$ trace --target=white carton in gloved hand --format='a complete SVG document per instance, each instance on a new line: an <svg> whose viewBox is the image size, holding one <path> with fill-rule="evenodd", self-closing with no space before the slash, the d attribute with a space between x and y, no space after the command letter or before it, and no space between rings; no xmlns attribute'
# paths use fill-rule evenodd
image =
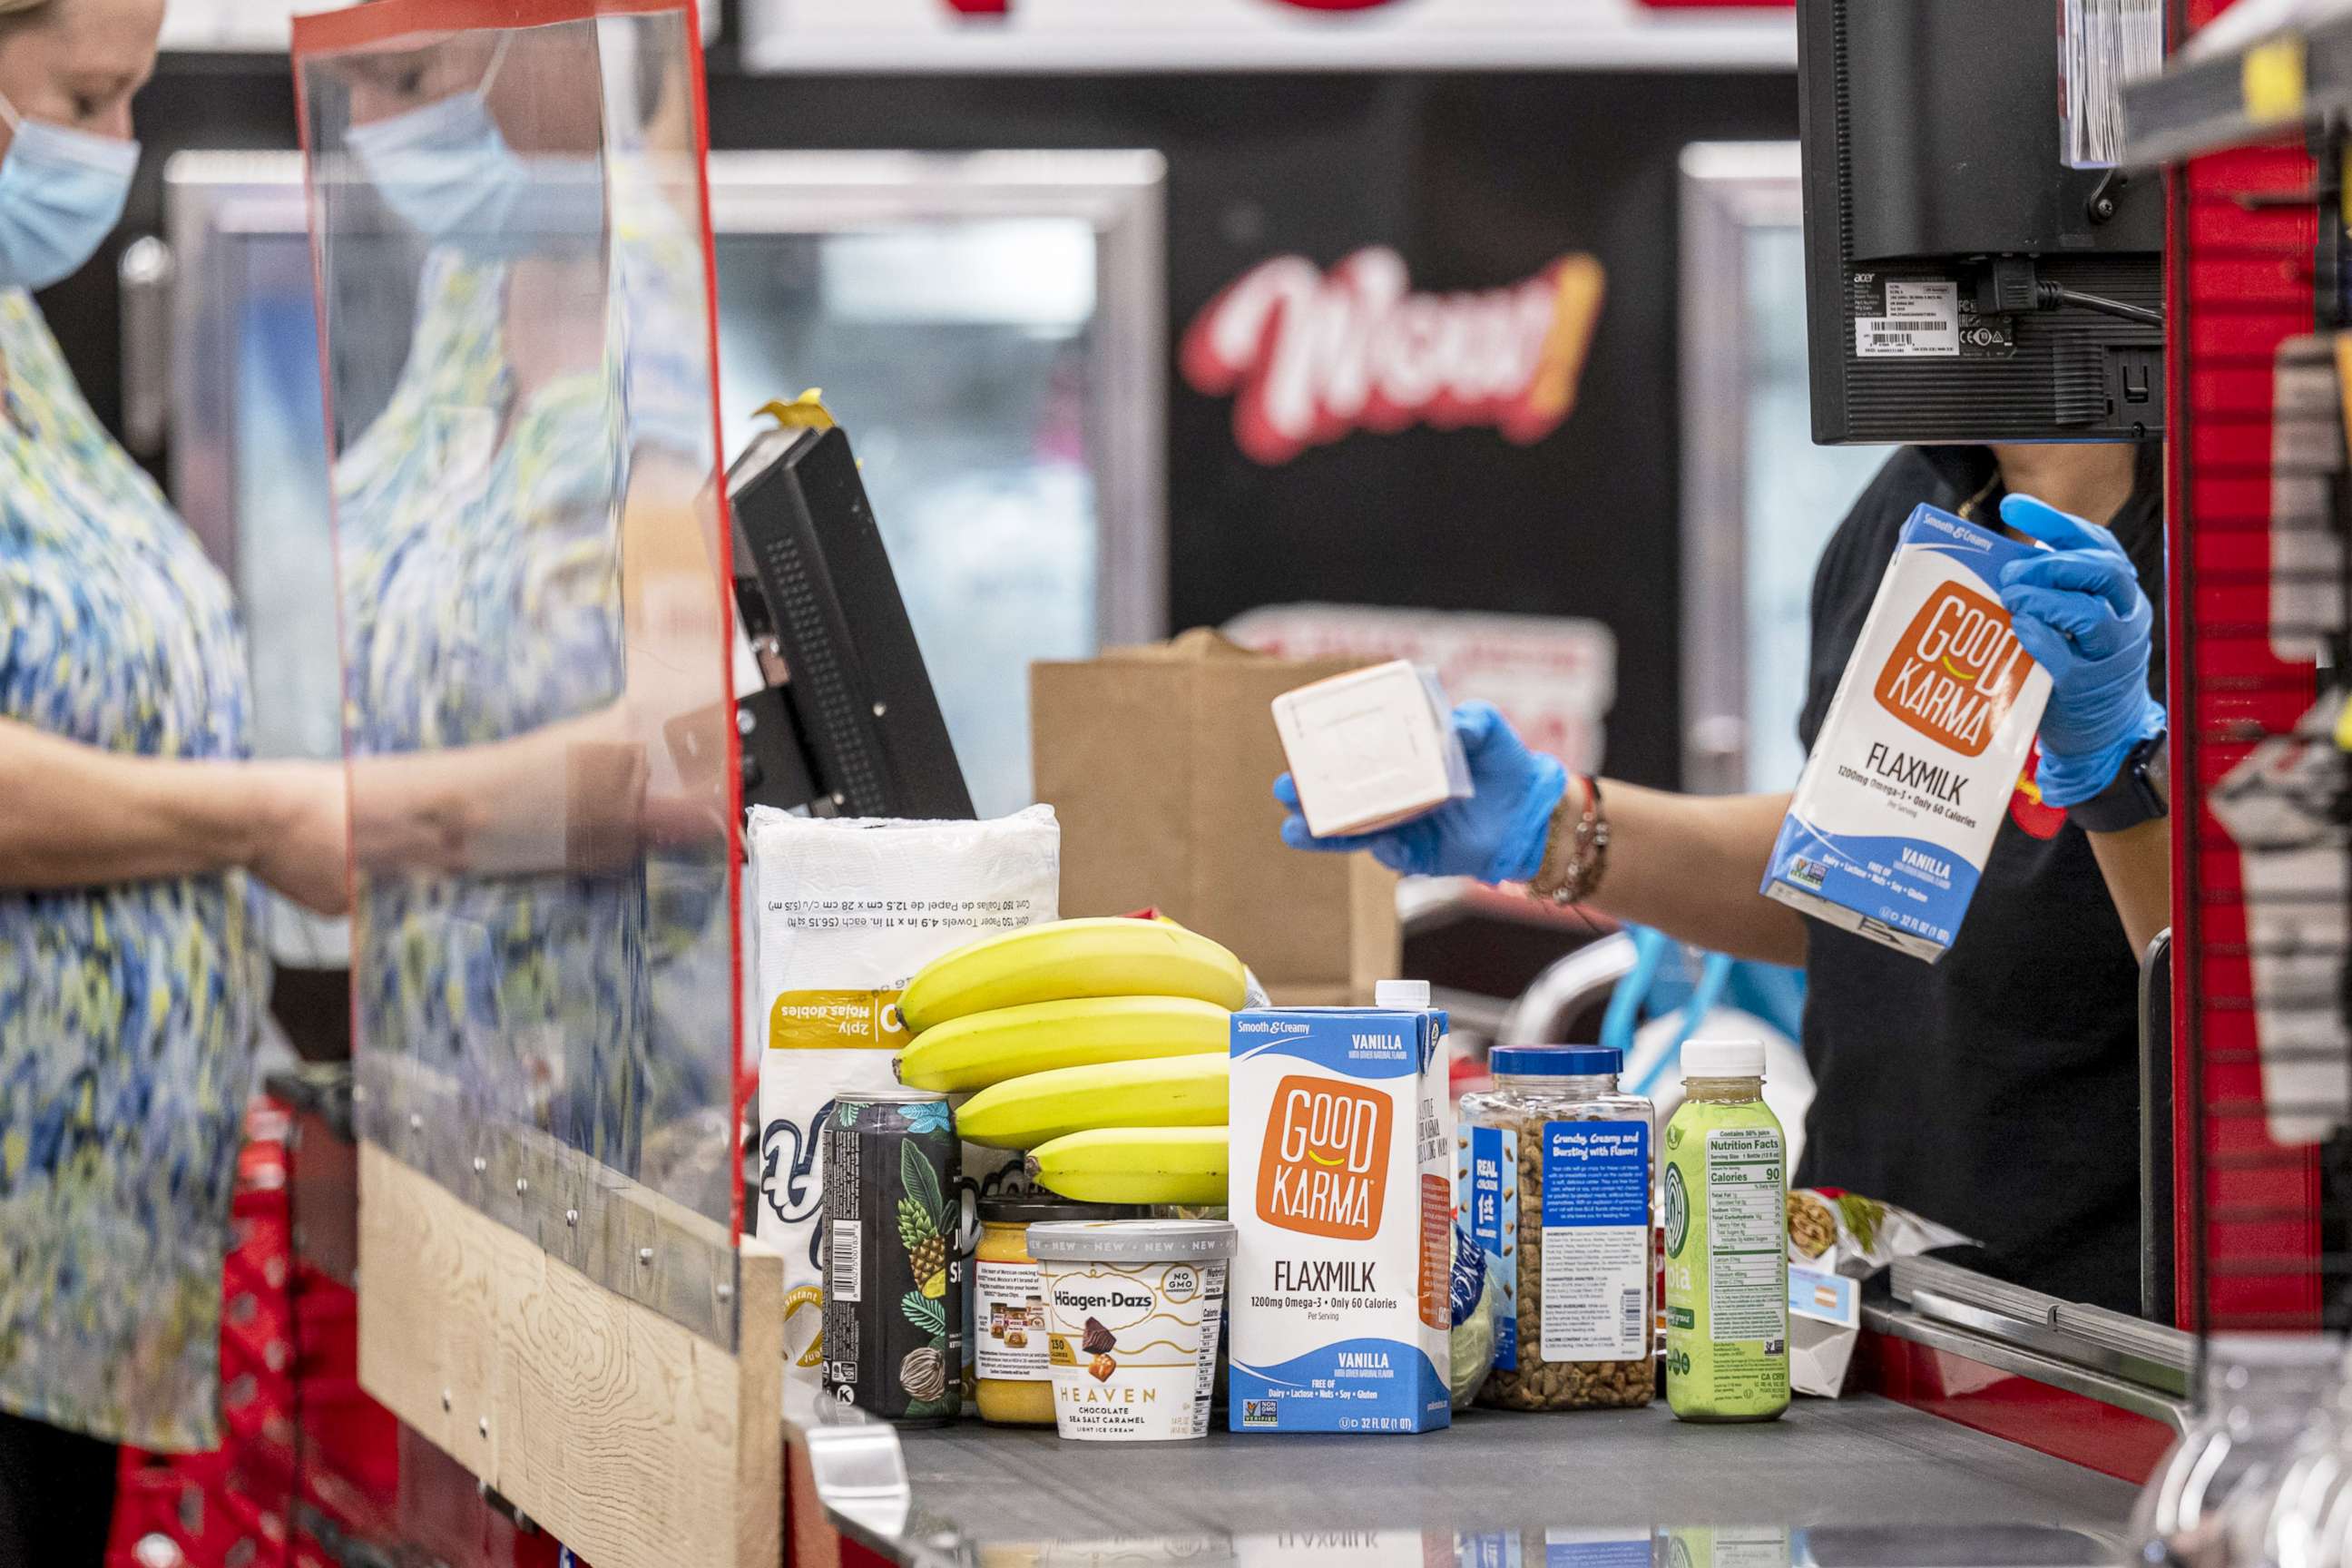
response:
<svg viewBox="0 0 2352 1568"><path fill-rule="evenodd" d="M1454 730L1450 707L1433 676L1403 659L1322 679L1275 699L1272 710L1308 829L1318 837L1366 833L1398 824L1473 793L1466 755Z"/></svg>
<svg viewBox="0 0 2352 1568"><path fill-rule="evenodd" d="M2020 646L1999 595L2000 568L2037 551L1924 504L1911 514L1828 711L1768 865L1762 894L1809 915L1932 962L1953 942L2022 772L2051 690L2050 678Z"/></svg>

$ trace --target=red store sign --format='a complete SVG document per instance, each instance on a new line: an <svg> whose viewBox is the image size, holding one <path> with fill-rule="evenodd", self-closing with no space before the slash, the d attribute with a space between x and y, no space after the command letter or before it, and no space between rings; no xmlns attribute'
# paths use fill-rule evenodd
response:
<svg viewBox="0 0 2352 1568"><path fill-rule="evenodd" d="M745 61L756 69L780 71L1199 71L1288 69L1447 69L1788 68L1795 62L1795 34L1786 0L1710 0L1696 12L1683 0L737 0Z"/></svg>
<svg viewBox="0 0 2352 1568"><path fill-rule="evenodd" d="M1419 424L1437 428L1490 427L1516 445L1532 445L1559 427L1571 412L1605 290L1603 268L1589 254L1565 254L1523 282L1480 292L1412 293L1404 259L1391 248L1376 246L1354 252L1326 273L1301 256L1281 256L1261 263L1228 285L1192 321L1181 346L1181 374L1195 392L1234 397L1235 440L1245 454L1262 464L1279 464L1359 430L1392 433Z"/></svg>

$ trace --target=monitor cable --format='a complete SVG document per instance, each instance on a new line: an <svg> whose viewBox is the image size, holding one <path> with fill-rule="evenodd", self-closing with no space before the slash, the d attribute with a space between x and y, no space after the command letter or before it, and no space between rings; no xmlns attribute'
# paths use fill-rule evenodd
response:
<svg viewBox="0 0 2352 1568"><path fill-rule="evenodd" d="M2036 302L2040 309L2047 310L2068 305L2105 314L2127 321L2161 329L2166 325L2166 316L2162 310L2081 291L2043 279L2037 283Z"/></svg>

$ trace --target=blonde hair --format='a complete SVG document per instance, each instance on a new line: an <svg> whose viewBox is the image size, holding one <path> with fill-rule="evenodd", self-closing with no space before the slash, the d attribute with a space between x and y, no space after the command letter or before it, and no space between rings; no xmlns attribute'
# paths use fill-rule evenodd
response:
<svg viewBox="0 0 2352 1568"><path fill-rule="evenodd" d="M0 26L31 20L52 4L52 0L0 0Z"/></svg>

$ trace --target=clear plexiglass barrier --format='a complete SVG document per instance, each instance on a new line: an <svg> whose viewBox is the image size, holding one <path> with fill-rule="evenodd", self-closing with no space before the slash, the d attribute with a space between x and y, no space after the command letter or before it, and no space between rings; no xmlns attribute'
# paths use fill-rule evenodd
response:
<svg viewBox="0 0 2352 1568"><path fill-rule="evenodd" d="M362 1133L590 1275L720 1339L732 1338L732 1229L740 1202L735 1048L738 777L717 463L709 226L704 184L698 46L688 7L637 0L381 0L301 21L296 41L321 318L354 863L353 988Z"/></svg>

